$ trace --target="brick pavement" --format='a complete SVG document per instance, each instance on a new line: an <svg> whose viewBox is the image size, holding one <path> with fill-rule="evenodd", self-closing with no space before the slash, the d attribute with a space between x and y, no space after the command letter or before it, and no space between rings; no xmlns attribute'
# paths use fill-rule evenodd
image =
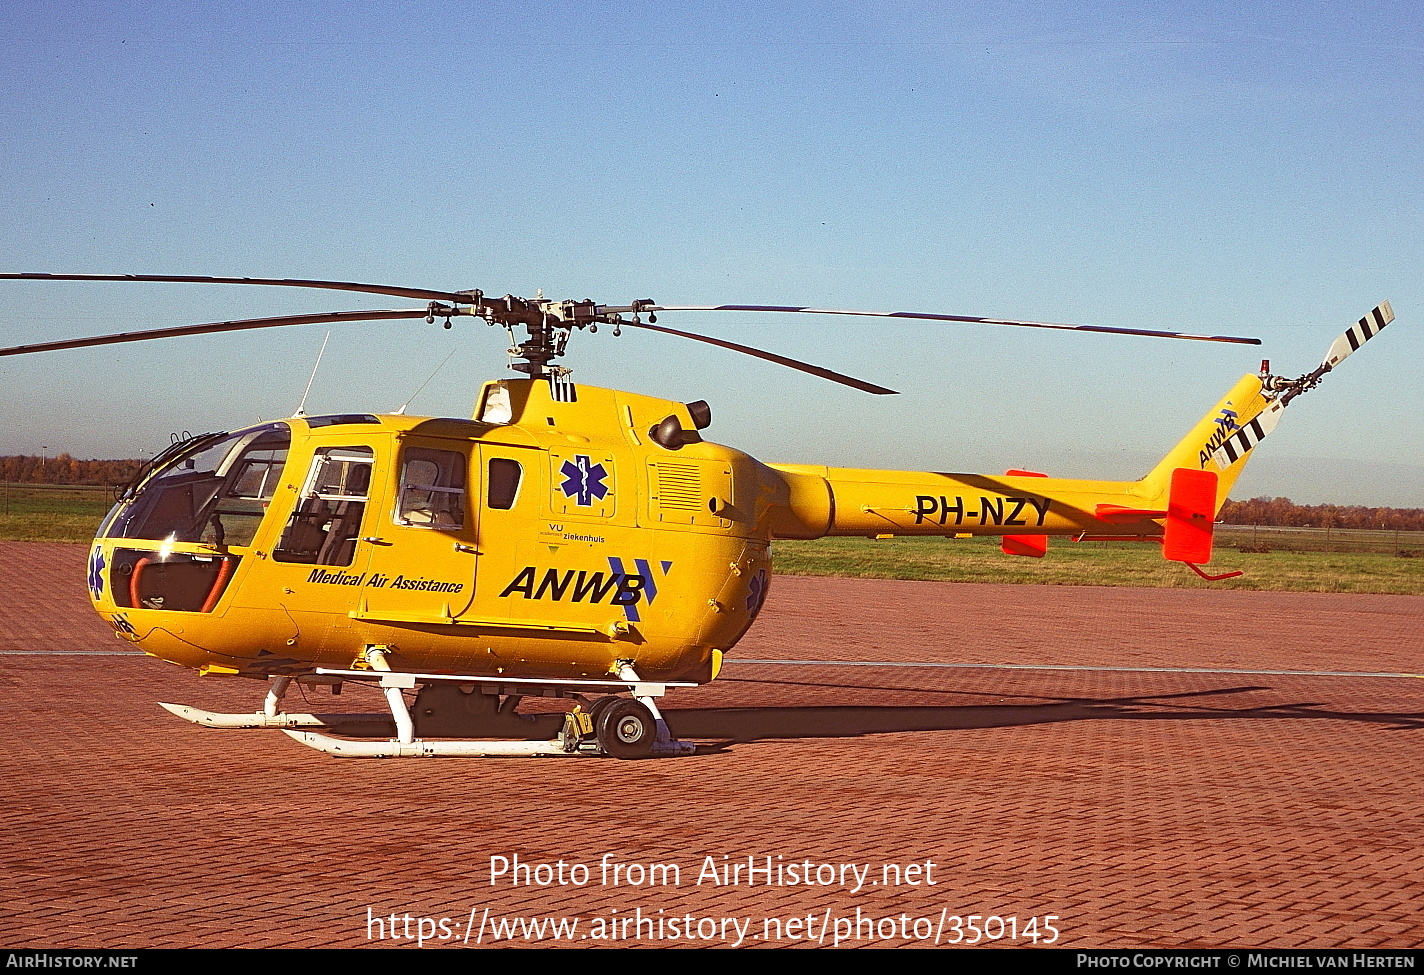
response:
<svg viewBox="0 0 1424 975"><path fill-rule="evenodd" d="M752 918L748 945L805 943L763 940L763 919L800 920L861 922L859 945L924 943L913 931L952 915L1053 916L1063 946L1407 947L1424 942L1419 766L1424 749L1424 685L1415 679L1116 671L730 665L717 683L667 699L673 729L705 746L692 758L632 763L595 759L362 761L327 758L272 732L200 730L160 711L158 699L240 711L255 708L260 685L205 678L144 657L16 654L15 650L124 650L84 604L82 546L0 544L0 805L7 827L0 879L0 944L12 946L356 946L368 944L368 917L446 918L449 933L486 918L579 918L573 943L655 943L615 929L629 915L654 926ZM740 658L1362 671L1419 671L1424 598L997 586L779 578L763 619L738 649ZM934 862L933 885L718 885L696 882L706 857L719 867L754 857L789 863L886 865ZM490 885L491 856L591 867L587 885ZM601 883L602 857L626 866L677 865L680 884ZM341 709L380 704L373 691L348 687ZM701 942L735 943L731 928ZM865 922L897 919L894 934Z"/></svg>

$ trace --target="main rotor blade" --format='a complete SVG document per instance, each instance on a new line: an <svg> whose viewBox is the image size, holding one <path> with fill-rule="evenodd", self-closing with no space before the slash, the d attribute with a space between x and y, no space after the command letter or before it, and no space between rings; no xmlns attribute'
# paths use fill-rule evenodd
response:
<svg viewBox="0 0 1424 975"><path fill-rule="evenodd" d="M749 355L870 393L880 395L896 395L897 391L787 357L731 342L698 334L646 323L623 322L620 326L646 329L686 338Z"/></svg>
<svg viewBox="0 0 1424 975"><path fill-rule="evenodd" d="M260 285L360 292L417 299L447 301L468 303L471 299L468 294L384 285L304 279L282 279L177 275L121 275L22 273L0 273L0 280L47 280L51 281L142 282Z"/></svg>
<svg viewBox="0 0 1424 975"><path fill-rule="evenodd" d="M1063 330L1070 330L1114 334L1253 345L1261 345L1261 340L1256 338L1216 335L1212 336L1157 330L1010 320L931 313L822 309L794 306L748 305L719 305L715 306L642 306L641 311L741 311L815 314L894 318Z"/></svg>
<svg viewBox="0 0 1424 975"><path fill-rule="evenodd" d="M231 331L309 324L325 324L396 319L425 318L429 315L427 309L332 312L233 321L122 333L0 349L0 356L7 356L150 340Z"/></svg>

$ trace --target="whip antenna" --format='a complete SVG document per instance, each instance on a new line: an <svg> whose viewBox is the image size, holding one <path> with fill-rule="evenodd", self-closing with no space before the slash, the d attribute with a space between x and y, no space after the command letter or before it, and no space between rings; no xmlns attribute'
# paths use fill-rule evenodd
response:
<svg viewBox="0 0 1424 975"><path fill-rule="evenodd" d="M328 329L302 397L294 416L305 416L304 406L306 402L321 360L330 337L330 332Z"/></svg>
<svg viewBox="0 0 1424 975"><path fill-rule="evenodd" d="M456 349L452 349L451 351L429 376L398 409L394 411L395 415L403 415L410 403L433 379L455 353Z"/></svg>

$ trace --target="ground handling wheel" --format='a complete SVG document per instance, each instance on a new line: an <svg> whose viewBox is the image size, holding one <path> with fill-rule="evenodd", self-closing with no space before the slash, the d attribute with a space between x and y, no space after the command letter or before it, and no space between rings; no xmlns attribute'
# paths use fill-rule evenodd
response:
<svg viewBox="0 0 1424 975"><path fill-rule="evenodd" d="M595 730L598 744L605 753L621 759L640 759L650 755L657 735L657 725L650 710L639 701L611 697L612 703L602 708Z"/></svg>
<svg viewBox="0 0 1424 975"><path fill-rule="evenodd" d="M597 735L603 713L612 705L624 699L610 695L598 698L587 709L595 735Z"/></svg>

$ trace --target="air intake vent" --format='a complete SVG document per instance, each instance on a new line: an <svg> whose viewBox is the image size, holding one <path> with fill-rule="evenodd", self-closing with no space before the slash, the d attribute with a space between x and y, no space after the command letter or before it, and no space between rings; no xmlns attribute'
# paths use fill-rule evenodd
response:
<svg viewBox="0 0 1424 975"><path fill-rule="evenodd" d="M661 509L699 511L703 508L703 497L700 470L697 465L660 462L656 465L657 475L658 502Z"/></svg>

